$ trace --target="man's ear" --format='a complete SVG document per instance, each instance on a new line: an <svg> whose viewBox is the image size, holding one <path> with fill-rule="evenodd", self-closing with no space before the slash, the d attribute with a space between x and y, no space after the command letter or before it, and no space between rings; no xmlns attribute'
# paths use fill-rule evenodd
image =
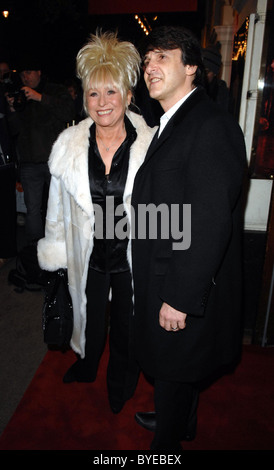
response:
<svg viewBox="0 0 274 470"><path fill-rule="evenodd" d="M195 74L197 70L198 66L197 68L197 65L187 65L186 68L186 74L190 76Z"/></svg>

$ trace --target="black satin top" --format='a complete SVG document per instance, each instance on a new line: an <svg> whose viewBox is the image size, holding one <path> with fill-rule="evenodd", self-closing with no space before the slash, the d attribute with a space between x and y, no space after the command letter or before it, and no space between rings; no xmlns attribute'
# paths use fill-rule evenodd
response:
<svg viewBox="0 0 274 470"><path fill-rule="evenodd" d="M95 134L96 128L94 123L90 128L89 159L89 174L90 190L95 211L95 234L93 251L89 262L90 267L99 271L104 272L116 273L129 270L127 258L127 249L128 241L127 230L128 228L126 214L123 207L123 195L128 172L129 154L131 145L135 140L137 136L135 129L127 117L125 115L125 128L127 133L126 138L114 155L109 174L105 176L105 165L100 155L96 140ZM125 235L123 238L115 233L115 227L120 220L119 231L122 225L122 231ZM119 211L120 215L115 215L115 211L120 204L123 210Z"/></svg>

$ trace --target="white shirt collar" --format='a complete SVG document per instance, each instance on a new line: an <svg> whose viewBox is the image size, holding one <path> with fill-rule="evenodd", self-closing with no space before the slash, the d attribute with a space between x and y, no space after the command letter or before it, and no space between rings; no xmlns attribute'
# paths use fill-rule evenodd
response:
<svg viewBox="0 0 274 470"><path fill-rule="evenodd" d="M165 113L161 116L160 120L160 124L158 136L159 137L163 130L166 125L170 119L175 113L183 103L191 94L195 89L195 88L192 90L186 95L181 99L172 107Z"/></svg>

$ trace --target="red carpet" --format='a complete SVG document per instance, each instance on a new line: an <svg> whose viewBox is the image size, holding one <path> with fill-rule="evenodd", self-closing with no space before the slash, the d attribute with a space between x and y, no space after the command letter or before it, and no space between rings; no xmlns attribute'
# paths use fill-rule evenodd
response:
<svg viewBox="0 0 274 470"><path fill-rule="evenodd" d="M0 439L0 450L148 450L152 437L152 433L143 429L136 424L134 417L135 411L148 411L153 409L153 389L141 375L134 397L126 405L120 414L115 415L110 411L107 398L105 378L106 374L107 350L104 354L96 382L92 384L62 384L62 378L68 367L74 360L74 354L70 351L64 354L56 351L49 351L46 355L8 425ZM185 450L274 450L274 348L263 348L245 345L242 359L234 373L223 377L201 393L198 417L198 432L195 441L182 444Z"/></svg>

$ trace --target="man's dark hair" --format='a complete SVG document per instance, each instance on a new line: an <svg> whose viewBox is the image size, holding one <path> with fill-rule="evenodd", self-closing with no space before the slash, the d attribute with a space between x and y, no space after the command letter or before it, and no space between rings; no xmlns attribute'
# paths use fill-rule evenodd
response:
<svg viewBox="0 0 274 470"><path fill-rule="evenodd" d="M181 49L182 53L182 61L184 65L197 65L197 69L196 76L193 83L196 85L200 84L204 84L204 68L202 56L202 49L198 40L191 31L179 26L163 26L154 29L146 38L142 48L143 57L148 52L156 49L165 50Z"/></svg>

